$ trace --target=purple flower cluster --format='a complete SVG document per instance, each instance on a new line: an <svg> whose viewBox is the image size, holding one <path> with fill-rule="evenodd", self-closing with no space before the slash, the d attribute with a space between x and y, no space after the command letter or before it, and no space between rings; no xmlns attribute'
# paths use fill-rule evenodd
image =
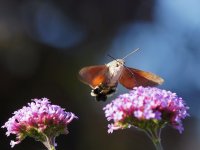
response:
<svg viewBox="0 0 200 150"><path fill-rule="evenodd" d="M26 106L19 110L14 112L14 116L9 119L2 128L7 128L7 130L6 135L9 136L10 134L14 134L18 137L16 137L17 141L11 141L11 147L19 143L28 136L32 137L39 141L44 142L45 142L47 136L48 137L54 138L60 134L66 134L68 133L67 126L74 118L78 118L74 114L70 112L66 112L64 109L57 105L53 105L49 103L51 102L46 98L41 98L43 99L33 99L33 101Z"/></svg>
<svg viewBox="0 0 200 150"><path fill-rule="evenodd" d="M183 100L174 93L169 91L163 90L153 87L143 87L139 86L141 87L136 87L128 93L121 95L103 108L108 121L113 120L114 123L108 125L108 132L112 134L113 130L128 128L132 126L138 127L143 129L148 128L151 126L161 128L165 125L168 124L177 129L180 133L183 131L182 120L190 115L186 111L190 108L185 105Z"/></svg>

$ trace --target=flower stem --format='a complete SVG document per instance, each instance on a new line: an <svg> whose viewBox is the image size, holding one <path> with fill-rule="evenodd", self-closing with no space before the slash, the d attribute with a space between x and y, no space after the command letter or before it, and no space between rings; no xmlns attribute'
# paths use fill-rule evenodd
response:
<svg viewBox="0 0 200 150"><path fill-rule="evenodd" d="M161 129L155 128L157 129L151 130L153 129L149 129L145 130L145 132L151 140L153 143L156 149L157 150L163 150L163 147L162 147L160 135L161 135Z"/></svg>
<svg viewBox="0 0 200 150"><path fill-rule="evenodd" d="M52 138L46 137L46 141L43 142L43 143L48 150L56 150L55 147L55 138Z"/></svg>

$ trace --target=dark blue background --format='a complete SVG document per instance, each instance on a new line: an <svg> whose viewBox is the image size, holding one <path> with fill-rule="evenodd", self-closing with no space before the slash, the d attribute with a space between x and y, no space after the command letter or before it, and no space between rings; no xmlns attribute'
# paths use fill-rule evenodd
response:
<svg viewBox="0 0 200 150"><path fill-rule="evenodd" d="M0 108L0 125L2 126L12 114L16 110L27 104L33 98L38 98L47 97L54 103L63 107L79 116L79 120L71 123L69 127L69 134L66 136L60 136L57 138L58 150L64 149L73 150L93 149L98 150L102 149L129 150L133 149L138 150L148 149L153 150L153 145L146 135L134 129L130 129L117 131L110 135L107 134L107 122L102 108L120 93L128 91L119 85L118 93L106 102L97 103L90 95L90 88L82 83L78 80L78 70L84 66L91 65L104 64L112 61L106 56L109 54L116 58L121 58L137 47L141 50L126 58L126 65L144 70L153 72L161 76L165 79L165 83L159 87L175 92L184 99L190 108L189 112L191 116L183 122L185 130L181 135L175 130L169 127L164 129L162 135L162 142L165 149L176 150L197 150L200 146L199 109L200 105L200 45L200 2L197 0L168 0L164 1L158 0L100 0L85 0L79 1L67 0L57 1L21 0L19 1L0 1ZM14 148L16 150L22 150L27 149L31 150L40 149L44 149L43 145L28 138ZM0 129L0 149L4 150L11 149L8 142L15 137L5 137L5 129Z"/></svg>

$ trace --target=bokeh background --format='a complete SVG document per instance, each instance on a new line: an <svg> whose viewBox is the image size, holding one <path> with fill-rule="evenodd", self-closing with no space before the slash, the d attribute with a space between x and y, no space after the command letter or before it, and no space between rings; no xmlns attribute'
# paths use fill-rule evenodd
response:
<svg viewBox="0 0 200 150"><path fill-rule="evenodd" d="M137 47L141 50L126 58L126 65L144 70L153 72L161 76L165 79L165 83L159 87L175 92L184 99L190 107L189 113L192 116L184 121L185 130L181 135L175 130L169 127L164 129L162 135L162 141L163 145L166 150L198 150L200 146L200 43L200 0L136 0L70 0L52 1L30 0L8 1L0 0L0 125L2 126L12 114L16 110L27 104L33 98L38 98L47 97L54 103L66 108L66 110L74 112L80 119L71 123L69 127L70 132L67 136L63 135L57 138L58 150L123 150L154 150L153 145L146 135L134 129L121 130L108 135L107 130L107 122L102 108L120 93L128 91L119 85L118 93L106 102L96 102L90 95L90 88L86 85L82 84L78 79L78 72L82 67L90 65L95 65L107 63L112 60L106 56L109 54L116 58L121 58ZM27 138L20 144L13 148L16 150L41 150L45 149L42 144L31 139ZM11 150L9 143L14 136L7 138L5 135L6 129L0 129L0 150Z"/></svg>

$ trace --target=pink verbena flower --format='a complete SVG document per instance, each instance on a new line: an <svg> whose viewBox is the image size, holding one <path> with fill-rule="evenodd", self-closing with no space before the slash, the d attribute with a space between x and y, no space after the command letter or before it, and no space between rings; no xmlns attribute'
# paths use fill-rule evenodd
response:
<svg viewBox="0 0 200 150"><path fill-rule="evenodd" d="M53 105L49 103L51 102L46 98L41 98L43 99L33 99L31 103L28 103L28 106L25 106L17 111L13 112L14 116L9 119L2 128L6 128L7 130L6 135L10 137L10 134L15 134L16 136L16 141L11 141L11 147L13 147L17 144L18 144L24 139L28 136L32 137L36 140L40 141L49 149L51 149L56 146L55 139L58 135L62 134L66 134L68 133L67 126L75 117L76 119L79 117L75 116L72 112L66 112L64 109L57 105ZM49 139L50 143L46 143ZM48 147L51 145L53 147Z"/></svg>
<svg viewBox="0 0 200 150"><path fill-rule="evenodd" d="M115 130L121 129L128 128L132 126L137 127L144 130L154 128L162 128L166 124L170 125L181 133L183 130L182 120L189 116L187 112L188 108L185 104L182 98L178 97L176 94L169 91L163 90L153 87L143 87L139 86L141 87L136 87L128 93L121 95L103 108L108 121L112 120L114 123L108 125L108 132L111 133Z"/></svg>

